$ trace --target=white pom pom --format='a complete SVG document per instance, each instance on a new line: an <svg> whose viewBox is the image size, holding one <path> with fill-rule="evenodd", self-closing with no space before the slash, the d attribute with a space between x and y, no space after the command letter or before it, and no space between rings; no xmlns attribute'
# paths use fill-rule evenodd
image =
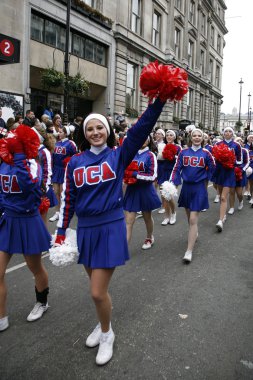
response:
<svg viewBox="0 0 253 380"><path fill-rule="evenodd" d="M64 242L62 245L58 245L58 243L55 247L54 244L56 237L57 232L53 237L52 242L52 246L49 250L50 255L49 258L53 265L58 266L66 266L76 262L76 261L78 254L76 231L72 229L68 228L66 231L66 237Z"/></svg>
<svg viewBox="0 0 253 380"><path fill-rule="evenodd" d="M169 201L178 195L177 189L173 183L168 181L165 181L161 186L161 193L162 197Z"/></svg>
<svg viewBox="0 0 253 380"><path fill-rule="evenodd" d="M246 176L249 177L252 173L253 171L251 167L249 166L246 170Z"/></svg>
<svg viewBox="0 0 253 380"><path fill-rule="evenodd" d="M195 125L191 124L192 125L188 125L185 129L185 130L187 133L191 133L194 129L196 129Z"/></svg>

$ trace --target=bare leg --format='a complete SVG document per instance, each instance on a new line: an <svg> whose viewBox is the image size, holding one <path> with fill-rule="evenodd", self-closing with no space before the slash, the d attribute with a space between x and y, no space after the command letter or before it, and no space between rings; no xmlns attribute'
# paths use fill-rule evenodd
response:
<svg viewBox="0 0 253 380"><path fill-rule="evenodd" d="M143 216L146 227L147 233L147 238L149 238L151 239L153 235L154 223L152 216L151 211L143 211Z"/></svg>
<svg viewBox="0 0 253 380"><path fill-rule="evenodd" d="M127 232L127 242L129 243L131 239L132 235L132 231L134 223L135 223L136 217L136 212L131 212L125 211L125 216Z"/></svg>
<svg viewBox="0 0 253 380"><path fill-rule="evenodd" d="M199 213L194 211L195 212L191 211L189 217L189 225L188 242L187 251L191 251L191 253L193 249L197 238L198 232L198 221Z"/></svg>
<svg viewBox="0 0 253 380"><path fill-rule="evenodd" d="M92 269L85 267L86 271L90 278L90 284L91 294L96 307L97 315L101 325L102 332L107 332L110 328L111 315L112 305L111 298L108 292L108 289L111 278L115 268L107 269Z"/></svg>
<svg viewBox="0 0 253 380"><path fill-rule="evenodd" d="M55 210L58 211L59 211L60 207L61 197L61 191L60 186L63 186L57 183L53 183L53 187L58 203L55 207Z"/></svg>
<svg viewBox="0 0 253 380"><path fill-rule="evenodd" d="M34 255L24 255L24 257L28 267L33 274L35 278L35 285L38 291L41 292L48 287L48 274L42 262L41 258L41 254L38 254Z"/></svg>
<svg viewBox="0 0 253 380"><path fill-rule="evenodd" d="M7 266L12 256L6 253L7 252L0 251L0 318L2 318L6 316L6 305L7 293L7 289L4 278Z"/></svg>
<svg viewBox="0 0 253 380"><path fill-rule="evenodd" d="M234 208L235 204L235 188L230 188L229 195L229 206L230 208Z"/></svg>
<svg viewBox="0 0 253 380"><path fill-rule="evenodd" d="M218 186L218 188L220 195L220 216L219 218L222 222L226 214L227 206L227 200L230 189L229 187L224 187Z"/></svg>
<svg viewBox="0 0 253 380"><path fill-rule="evenodd" d="M236 186L235 191L237 195L238 201L241 202L243 201L243 188L241 187L237 187Z"/></svg>

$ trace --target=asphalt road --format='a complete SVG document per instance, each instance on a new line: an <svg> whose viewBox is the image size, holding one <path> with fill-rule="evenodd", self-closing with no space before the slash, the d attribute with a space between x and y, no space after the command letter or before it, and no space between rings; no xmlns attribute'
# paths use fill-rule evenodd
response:
<svg viewBox="0 0 253 380"><path fill-rule="evenodd" d="M97 367L95 363L96 349L86 348L84 343L87 336L96 324L95 310L89 295L88 279L82 267L74 264L64 268L53 267L47 256L43 259L48 270L50 279L49 309L42 319L31 324L25 320L35 301L33 277L26 266L22 266L23 258L15 256L10 263L6 279L8 290L8 309L10 328L0 334L0 380L48 380L69 379L73 380L114 379L223 380L253 380L253 234L252 223L253 211L246 202L243 210L228 217L223 233L217 233L215 227L218 217L218 205L213 203L214 191L210 188L210 209L200 215L199 236L191 265L183 265L182 259L187 243L187 226L184 210L179 209L175 226L160 226L163 216L154 211L155 229L155 243L151 250L143 251L141 246L145 237L144 223L142 217L136 221L132 241L130 245L131 259L125 266L117 269L111 283L111 293L113 301L113 317L112 324L116 337L113 360L104 367ZM51 233L56 224L50 224Z"/></svg>

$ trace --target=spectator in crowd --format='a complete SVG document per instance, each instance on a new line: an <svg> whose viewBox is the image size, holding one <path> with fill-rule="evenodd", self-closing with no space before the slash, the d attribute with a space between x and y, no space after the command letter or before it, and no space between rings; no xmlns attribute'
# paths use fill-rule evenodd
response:
<svg viewBox="0 0 253 380"><path fill-rule="evenodd" d="M33 121L35 117L35 115L33 111L31 110L27 110L26 113L26 115L23 121L23 124L28 126L31 127L33 126Z"/></svg>
<svg viewBox="0 0 253 380"><path fill-rule="evenodd" d="M43 114L48 116L50 120L51 119L52 120L54 116L54 114L52 108L53 107L47 106L46 105L45 111L44 109Z"/></svg>
<svg viewBox="0 0 253 380"><path fill-rule="evenodd" d="M23 116L21 114L17 114L15 117L15 123L18 123L19 125L23 123Z"/></svg>
<svg viewBox="0 0 253 380"><path fill-rule="evenodd" d="M51 120L49 116L47 114L43 114L41 117L41 126L45 129L46 129L47 123L50 119Z"/></svg>
<svg viewBox="0 0 253 380"><path fill-rule="evenodd" d="M10 131L12 130L15 123L15 119L11 117L11 118L8 119L6 124L6 128L9 132Z"/></svg>
<svg viewBox="0 0 253 380"><path fill-rule="evenodd" d="M81 125L83 118L81 116L77 116L74 120L74 122L72 124L75 128L73 135L73 139L76 144L77 144L78 136Z"/></svg>

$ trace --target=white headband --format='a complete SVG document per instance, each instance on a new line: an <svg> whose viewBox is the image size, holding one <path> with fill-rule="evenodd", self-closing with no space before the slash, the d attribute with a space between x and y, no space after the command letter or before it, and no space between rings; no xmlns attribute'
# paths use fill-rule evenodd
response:
<svg viewBox="0 0 253 380"><path fill-rule="evenodd" d="M162 137L165 137L165 133L163 129L159 128L160 129L156 130L156 133L159 132L164 136Z"/></svg>
<svg viewBox="0 0 253 380"><path fill-rule="evenodd" d="M198 128L196 128L192 130L191 133L191 137L193 133L196 132L196 131L201 133L203 138L204 134L204 132L200 129Z"/></svg>
<svg viewBox="0 0 253 380"><path fill-rule="evenodd" d="M40 142L40 144L43 144L44 140L43 136L41 136L41 135L35 127L30 128L35 131L39 138Z"/></svg>
<svg viewBox="0 0 253 380"><path fill-rule="evenodd" d="M168 133L172 133L174 136L174 138L176 138L176 134L174 130L170 130L170 129L166 131L166 136Z"/></svg>
<svg viewBox="0 0 253 380"><path fill-rule="evenodd" d="M102 123L105 127L108 133L108 137L110 134L110 129L109 124L105 116L104 116L100 114L93 113L89 115L88 115L85 119L83 123L83 127L84 133L85 135L85 131L87 123L92 119L96 119L102 122Z"/></svg>
<svg viewBox="0 0 253 380"><path fill-rule="evenodd" d="M252 133L247 136L247 142L249 139L249 137L253 137L253 134Z"/></svg>

